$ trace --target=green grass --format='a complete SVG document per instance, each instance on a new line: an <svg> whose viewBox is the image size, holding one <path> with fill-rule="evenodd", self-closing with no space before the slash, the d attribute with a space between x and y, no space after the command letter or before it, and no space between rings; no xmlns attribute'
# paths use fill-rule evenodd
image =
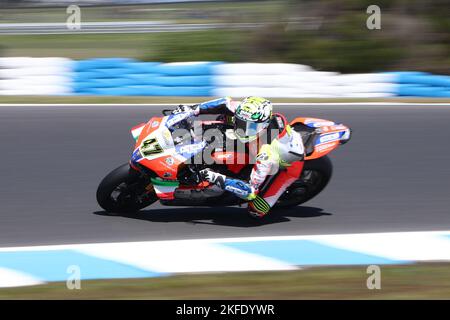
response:
<svg viewBox="0 0 450 320"><path fill-rule="evenodd" d="M100 57L126 57L149 61L161 61L165 62L178 61L195 61L218 60L235 61L240 60L234 49L249 34L245 31L220 30L221 38L217 37L217 30L208 31L157 33L105 34L18 35L0 35L0 56L11 57L17 56L38 57L65 57L73 59L84 59Z"/></svg>
<svg viewBox="0 0 450 320"><path fill-rule="evenodd" d="M60 282L36 286L0 289L0 299L450 299L450 263L445 263L435 264L420 264L400 266L381 266L381 290L368 290L366 284L367 279L366 266L338 267L322 267L293 271L220 273L206 274L179 275L158 278L82 281L80 290L68 290L64 282Z"/></svg>
<svg viewBox="0 0 450 320"><path fill-rule="evenodd" d="M268 19L279 10L283 8L283 1L268 0L264 1L254 1L216 2L176 3L141 5L107 6L90 7L81 5L81 17L82 21L90 22L99 21L175 21L179 23L199 23L237 21L249 22L257 18L259 19L264 18ZM32 23L65 22L67 17L66 7L58 8L36 8L0 9L0 21L3 23Z"/></svg>
<svg viewBox="0 0 450 320"><path fill-rule="evenodd" d="M239 53L240 44L245 42L249 37L249 32L244 30L204 30L193 32L143 33L117 34L82 34L38 35L0 35L0 56L10 57L15 56L40 57L65 57L73 59L85 59L99 57L126 57L149 61L160 61L164 62L185 61L240 61L241 57ZM220 32L220 38L217 37L217 32Z"/></svg>
<svg viewBox="0 0 450 320"><path fill-rule="evenodd" d="M145 34L82 34L60 35L0 35L0 56L56 57L65 57L75 59L84 59L96 57L121 57L140 58L143 54L151 56L152 52L152 48L151 44L160 40L165 35L161 33L149 33Z"/></svg>

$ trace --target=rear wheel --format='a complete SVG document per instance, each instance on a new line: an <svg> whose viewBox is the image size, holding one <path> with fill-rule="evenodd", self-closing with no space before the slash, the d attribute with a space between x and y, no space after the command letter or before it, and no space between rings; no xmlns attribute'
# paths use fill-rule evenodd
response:
<svg viewBox="0 0 450 320"><path fill-rule="evenodd" d="M98 204L107 212L116 213L133 213L151 204L157 200L157 197L152 187L146 180L142 178L140 173L130 167L129 164L124 164L111 172L102 180L97 190L96 196Z"/></svg>
<svg viewBox="0 0 450 320"><path fill-rule="evenodd" d="M320 158L306 161L302 173L301 177L290 186L287 189L283 195L279 199L275 206L284 208L297 206L313 198L321 192L326 187L332 176L332 163L328 156L325 156Z"/></svg>

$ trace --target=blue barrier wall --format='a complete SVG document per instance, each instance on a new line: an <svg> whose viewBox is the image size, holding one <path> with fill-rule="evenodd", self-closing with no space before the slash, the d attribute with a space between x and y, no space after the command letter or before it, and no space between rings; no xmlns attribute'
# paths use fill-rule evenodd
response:
<svg viewBox="0 0 450 320"><path fill-rule="evenodd" d="M422 72L395 72L391 74L395 75L396 91L396 96L407 96L430 97L450 97L450 76L438 75Z"/></svg>
<svg viewBox="0 0 450 320"><path fill-rule="evenodd" d="M197 62L175 63L142 62L131 59L119 58L102 58L78 61L74 64L73 85L73 93L81 95L129 95L152 96L208 96L212 95L213 85L213 66L220 62Z"/></svg>

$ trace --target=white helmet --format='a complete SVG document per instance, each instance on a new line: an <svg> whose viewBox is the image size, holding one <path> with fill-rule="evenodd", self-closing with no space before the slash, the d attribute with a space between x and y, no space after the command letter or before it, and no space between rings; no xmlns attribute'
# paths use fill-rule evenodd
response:
<svg viewBox="0 0 450 320"><path fill-rule="evenodd" d="M272 103L267 99L259 97L246 97L239 105L236 109L234 119L234 130L235 134L240 141L246 143L255 140L269 125L272 118Z"/></svg>

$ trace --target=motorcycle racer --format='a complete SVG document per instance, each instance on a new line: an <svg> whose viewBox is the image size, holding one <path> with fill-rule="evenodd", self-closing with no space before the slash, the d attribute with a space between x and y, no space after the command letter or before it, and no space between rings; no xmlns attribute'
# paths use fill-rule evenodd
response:
<svg viewBox="0 0 450 320"><path fill-rule="evenodd" d="M269 138L267 142L261 144L255 155L248 154L255 157L255 163L251 172L249 181L232 178L207 168L200 171L202 179L232 193L242 199L248 201L248 212L252 217L261 218L265 216L290 184L299 177L303 168L304 148L301 135L292 129L283 119L282 115L274 115L271 102L265 98L257 97L247 97L241 102L233 101L229 96L194 105L181 105L172 112L173 118L169 125L172 126L184 120L203 114L220 114L233 124L233 131L235 136L241 143L246 144L254 143L263 137L267 138L269 130L276 129L278 134L274 139Z"/></svg>

